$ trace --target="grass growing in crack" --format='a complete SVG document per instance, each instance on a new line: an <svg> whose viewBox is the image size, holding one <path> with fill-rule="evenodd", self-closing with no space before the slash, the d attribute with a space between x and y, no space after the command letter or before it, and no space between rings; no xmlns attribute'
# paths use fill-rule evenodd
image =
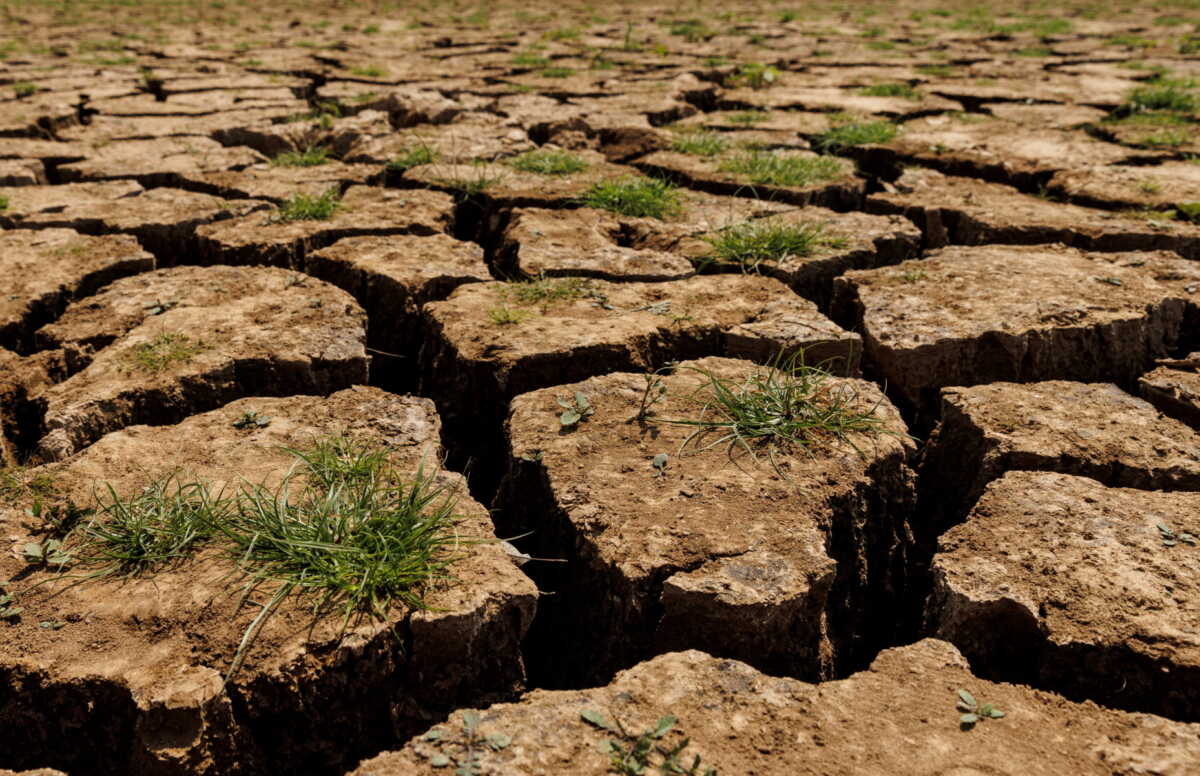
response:
<svg viewBox="0 0 1200 776"><path fill-rule="evenodd" d="M1146 85L1133 90L1127 102L1117 110L1118 115L1150 111L1161 111L1177 113L1193 113L1200 109L1200 96L1194 93L1195 84L1192 80L1161 78L1157 78Z"/></svg>
<svg viewBox="0 0 1200 776"><path fill-rule="evenodd" d="M437 157L436 152L428 146L422 145L406 151L396 158L387 163L387 170L395 172L404 172L415 167L433 163Z"/></svg>
<svg viewBox="0 0 1200 776"><path fill-rule="evenodd" d="M696 454L722 447L731 459L741 450L757 461L758 453L765 450L775 469L779 471L776 454L805 451L834 442L847 444L858 450L849 435L890 433L884 428L884 420L875 414L878 405L863 407L858 395L851 387L830 385L832 373L823 367L805 364L802 351L787 357L776 358L774 363L738 380L721 377L708 370L691 368L705 379L702 389L708 393L708 399L697 418L665 419L658 421L693 428L680 447L680 454L690 450Z"/></svg>
<svg viewBox="0 0 1200 776"><path fill-rule="evenodd" d="M488 174L487 170L480 161L469 165L471 173L461 173L457 169L466 165L456 166L453 176L434 178L435 182L451 190L456 198L461 201L478 199L486 190L501 182L505 177L501 174Z"/></svg>
<svg viewBox="0 0 1200 776"><path fill-rule="evenodd" d="M125 352L124 359L131 367L144 372L157 373L168 369L176 364L184 362L208 348L202 340L192 338L185 334L177 332L163 332L147 342L137 344Z"/></svg>
<svg viewBox="0 0 1200 776"><path fill-rule="evenodd" d="M728 140L718 133L701 131L682 133L673 139L671 148L674 152L703 156L715 156L727 150L729 146Z"/></svg>
<svg viewBox="0 0 1200 776"><path fill-rule="evenodd" d="M316 196L300 193L289 198L279 207L271 222L276 223L283 223L301 220L326 220L333 216L341 207L340 196L337 188L331 188Z"/></svg>
<svg viewBox="0 0 1200 776"><path fill-rule="evenodd" d="M865 122L853 122L834 127L819 135L813 141L813 148L822 153L834 153L856 146L886 143L894 138L898 131L897 126L886 120Z"/></svg>
<svg viewBox="0 0 1200 776"><path fill-rule="evenodd" d="M325 147L315 146L305 149L282 152L271 159L271 166L306 167L323 165L329 161L330 150Z"/></svg>
<svg viewBox="0 0 1200 776"><path fill-rule="evenodd" d="M574 154L567 151L555 150L533 150L508 160L505 162L519 171L545 175L568 175L584 171L589 167L587 162Z"/></svg>
<svg viewBox="0 0 1200 776"><path fill-rule="evenodd" d="M904 83L882 83L859 88L859 93L865 96L882 97L899 97L911 100L916 100L920 99L920 95L911 85Z"/></svg>
<svg viewBox="0 0 1200 776"><path fill-rule="evenodd" d="M682 208L682 199L677 187L666 181L652 178L627 177L595 183L580 200L581 205L605 210L632 217L648 217L662 219L679 213Z"/></svg>
<svg viewBox="0 0 1200 776"><path fill-rule="evenodd" d="M509 282L504 285L501 292L502 296L516 304L526 306L540 306L545 307L556 302L571 301L591 295L591 285L587 279L579 278L551 278L539 277L530 280Z"/></svg>
<svg viewBox="0 0 1200 776"><path fill-rule="evenodd" d="M818 223L800 224L781 223L764 220L747 222L728 227L704 239L713 247L713 259L739 264L744 271L757 271L763 262L777 261L789 256L805 257L824 247L840 247L846 244L846 239L827 234L823 225Z"/></svg>
<svg viewBox="0 0 1200 776"><path fill-rule="evenodd" d="M758 150L736 156L721 163L720 170L746 176L753 183L758 184L802 187L838 177L845 173L846 169L842 161L831 157L782 156L774 152Z"/></svg>

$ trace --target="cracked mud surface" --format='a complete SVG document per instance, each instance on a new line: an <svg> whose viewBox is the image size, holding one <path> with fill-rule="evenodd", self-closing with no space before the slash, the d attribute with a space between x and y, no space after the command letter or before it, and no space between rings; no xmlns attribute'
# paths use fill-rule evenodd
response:
<svg viewBox="0 0 1200 776"><path fill-rule="evenodd" d="M304 3L28 2L7 4L0 29L0 774L190 776L609 773L1002 775L1200 773L1200 267L1200 14L1187 3L987 7L724 4L624 7ZM244 588L250 555L233 556L210 536L152 572L90 575L88 532L164 484L190 478L219 494L282 486L298 452L329 438L372 444L409 477L454 487L455 540L447 571L348 621L270 578ZM651 744L637 755L637 734L673 717ZM169 518L146 512L147 537Z"/></svg>

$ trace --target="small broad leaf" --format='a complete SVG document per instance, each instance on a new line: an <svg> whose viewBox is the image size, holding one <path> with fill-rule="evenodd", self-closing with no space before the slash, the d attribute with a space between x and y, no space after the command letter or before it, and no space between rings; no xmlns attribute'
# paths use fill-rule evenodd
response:
<svg viewBox="0 0 1200 776"><path fill-rule="evenodd" d="M59 630L64 627L65 627L66 623L62 621L42 621L38 624L41 628L49 630Z"/></svg>
<svg viewBox="0 0 1200 776"><path fill-rule="evenodd" d="M1001 710L992 707L990 707L986 715L993 719L999 719L1005 717L1005 713Z"/></svg>
<svg viewBox="0 0 1200 776"><path fill-rule="evenodd" d="M470 733L474 733L477 729L480 722L480 717L478 713L473 711L468 711L463 713L462 718L464 728Z"/></svg>
<svg viewBox="0 0 1200 776"><path fill-rule="evenodd" d="M444 735L443 731L437 728L433 728L423 735L423 739L427 741L436 741L441 739Z"/></svg>
<svg viewBox="0 0 1200 776"><path fill-rule="evenodd" d="M963 712L973 712L975 709L975 707L960 700L956 705L956 710Z"/></svg>
<svg viewBox="0 0 1200 776"><path fill-rule="evenodd" d="M659 719L653 732L652 736L657 739L662 737L672 729L678 719L671 715L665 715Z"/></svg>
<svg viewBox="0 0 1200 776"><path fill-rule="evenodd" d="M575 405L578 409L583 410L590 408L590 403L587 397L582 392L575 392Z"/></svg>
<svg viewBox="0 0 1200 776"><path fill-rule="evenodd" d="M24 557L29 561L41 561L44 557L44 552L42 546L36 543L28 543L24 546L23 551Z"/></svg>
<svg viewBox="0 0 1200 776"><path fill-rule="evenodd" d="M603 715L597 711L589 709L585 709L581 714L581 718L586 722L602 729L609 729L610 725Z"/></svg>
<svg viewBox="0 0 1200 776"><path fill-rule="evenodd" d="M652 466L660 472L665 471L669 458L668 454L664 453L659 453L652 459Z"/></svg>
<svg viewBox="0 0 1200 776"><path fill-rule="evenodd" d="M564 427L570 427L578 424L582 418L580 413L573 409L568 409L563 412L560 417L560 424Z"/></svg>
<svg viewBox="0 0 1200 776"><path fill-rule="evenodd" d="M14 619L23 611L23 607L7 607L0 610L0 618L5 619Z"/></svg>
<svg viewBox="0 0 1200 776"><path fill-rule="evenodd" d="M974 713L968 713L961 715L960 720L961 724L969 726L973 725L979 721L980 717Z"/></svg>
<svg viewBox="0 0 1200 776"><path fill-rule="evenodd" d="M434 768L441 768L449 766L451 762L450 758L444 754L439 753L434 755L430 759L430 765Z"/></svg>
<svg viewBox="0 0 1200 776"><path fill-rule="evenodd" d="M556 403L561 407L565 409L574 409L574 406L570 403L560 398L556 398Z"/></svg>
<svg viewBox="0 0 1200 776"><path fill-rule="evenodd" d="M512 742L512 737L502 733L493 733L487 737L487 743L493 750L498 751L508 747Z"/></svg>
<svg viewBox="0 0 1200 776"><path fill-rule="evenodd" d="M962 702L969 705L973 710L978 704L973 695L964 689L960 689L958 692L958 696Z"/></svg>

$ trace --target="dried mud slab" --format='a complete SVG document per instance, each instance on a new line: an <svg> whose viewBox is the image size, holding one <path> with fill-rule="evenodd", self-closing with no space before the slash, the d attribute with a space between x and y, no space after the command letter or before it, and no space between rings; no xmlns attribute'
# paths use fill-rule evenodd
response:
<svg viewBox="0 0 1200 776"><path fill-rule="evenodd" d="M66 229L44 229L37 231L14 230L0 233L0 347L26 352L32 347L32 335L36 328L55 319L72 300L87 296L113 280L153 269L155 258L144 250L134 238L126 236L88 236Z"/></svg>
<svg viewBox="0 0 1200 776"><path fill-rule="evenodd" d="M476 159L491 160L531 150L536 147L522 127L506 125L505 120L493 115L481 114L465 114L455 121L445 124L424 124L372 139L361 144L346 157L346 161L376 164L385 164L405 157L415 151L427 151L444 164L469 164Z"/></svg>
<svg viewBox="0 0 1200 776"><path fill-rule="evenodd" d="M6 720L0 735L5 764L20 767L48 765L75 773L276 774L302 761L307 772L336 773L431 724L455 707L513 697L525 681L519 643L533 615L536 591L495 542L486 510L466 496L461 476L442 472L441 481L460 490L456 511L464 539L485 541L460 546L452 582L434 584L426 596L430 611L412 611L396 603L384 619L355 622L343 633L341 612L316 619L310 602L290 598L269 618L248 651L247 661L228 684L222 684L242 635L260 607L240 604L240 578L230 575L234 562L216 546L143 578L87 580L72 587L4 552L0 568L25 607L19 620L1 625L5 635L0 650L0 717ZM283 448L304 448L319 438L344 433L389 447L399 470L436 472L440 425L430 400L392 395L373 388L352 388L327 397L247 398L167 427L134 426L105 436L89 449L65 461L30 472L52 481L55 498L89 506L101 482L128 496L174 471L210 483L212 490L238 488L241 477L273 486L295 460ZM15 541L41 540L28 533L25 496L0 508L0 522ZM270 419L268 426L241 430L233 424L250 411ZM55 630L39 627L39 621L64 623Z"/></svg>
<svg viewBox="0 0 1200 776"><path fill-rule="evenodd" d="M815 87L803 85L804 74L789 73L784 75L783 82L768 89L737 88L725 90L720 99L721 108L748 108L798 110L825 112L845 112L863 115L905 117L935 112L961 110L961 103L938 96L921 94L916 98L870 96L861 93L861 89L841 89L834 87Z"/></svg>
<svg viewBox="0 0 1200 776"><path fill-rule="evenodd" d="M59 320L36 333L40 346L63 350L71 376L37 396L45 409L44 435L38 444L38 453L51 461L64 458L111 431L136 423L166 424L248 395L324 394L366 381L368 360L364 350L366 316L351 296L331 285L274 268L182 267L138 275L112 284L97 295L72 304Z"/></svg>
<svg viewBox="0 0 1200 776"><path fill-rule="evenodd" d="M36 430L40 419L39 410L30 398L58 380L65 378L65 365L60 351L46 351L23 357L11 351L0 348L0 469L18 466L24 458L23 453L35 443Z"/></svg>
<svg viewBox="0 0 1200 776"><path fill-rule="evenodd" d="M980 675L1000 680L1030 683L1078 699L1086 698L1112 707L1150 712L1188 721L1200 720L1200 610L1196 580L1200 574L1200 550L1192 537L1200 535L1200 495L1110 488L1087 478L1054 473L1012 472L990 485L965 522L943 536L933 563L934 591L927 610L929 633L955 643Z"/></svg>
<svg viewBox="0 0 1200 776"><path fill-rule="evenodd" d="M448 232L454 222L454 202L449 195L439 192L420 190L395 191L378 187L352 186L340 197L338 209L327 219L280 221L278 211L258 212L198 228L196 233L202 258L205 263L271 265L298 268L308 252L326 247L343 238L361 236L400 235L433 235Z"/></svg>
<svg viewBox="0 0 1200 776"><path fill-rule="evenodd" d="M273 165L268 163L257 164L235 171L199 172L181 175L179 185L184 188L230 199L261 199L281 204L296 195L319 196L333 187L343 192L352 185L366 183L378 174L378 169L369 165L343 163L328 161L319 165L303 167Z"/></svg>
<svg viewBox="0 0 1200 776"><path fill-rule="evenodd" d="M470 164L453 164L437 162L415 167L405 172L403 179L405 183L426 186L451 193L476 197L499 206L512 207L561 207L580 198L597 183L638 176L634 169L609 163L602 154L588 151L578 151L571 154L588 167L576 173L559 175L543 174L522 171L511 165L501 162Z"/></svg>
<svg viewBox="0 0 1200 776"><path fill-rule="evenodd" d="M1090 384L1062 381L1049 381L1028 384L998 383L968 388L942 389L941 420L924 449L920 473L928 485L923 485L925 513L939 531L965 517L988 483L1011 470L1053 471L1092 478L1108 486L1155 490L1200 491L1200 438L1184 424L1161 415L1153 406L1109 384Z"/></svg>
<svg viewBox="0 0 1200 776"><path fill-rule="evenodd" d="M385 113L373 110L360 112L351 117L334 120L326 115L327 121L278 123L269 119L241 125L228 125L213 132L212 137L224 146L247 146L269 158L291 151L301 152L313 148L324 148L333 156L340 158L350 153L353 148L375 136L388 134L393 130Z"/></svg>
<svg viewBox="0 0 1200 776"><path fill-rule="evenodd" d="M93 150L88 159L60 166L58 172L64 182L74 182L131 179L145 186L178 186L185 175L240 169L264 161L260 154L246 148L225 148L215 141L202 137L183 137L113 142Z"/></svg>
<svg viewBox="0 0 1200 776"><path fill-rule="evenodd" d="M1200 202L1200 165L1191 162L1167 161L1155 166L1090 166L1085 169L1060 172L1050 180L1047 188L1050 193L1066 197L1079 204L1107 208L1147 208L1154 209L1169 208L1179 204Z"/></svg>
<svg viewBox="0 0 1200 776"><path fill-rule="evenodd" d="M1155 221L1055 202L1022 193L1003 185L944 175L932 170L913 169L907 171L895 182L896 192L869 196L866 207L870 212L902 214L922 228L927 249L951 244L979 245L993 243L1026 245L1060 243L1091 251L1171 250L1189 259L1200 259L1200 227L1182 222Z"/></svg>
<svg viewBox="0 0 1200 776"><path fill-rule="evenodd" d="M555 593L544 598L532 641L543 680L557 686L593 683L656 652L691 647L747 661L768 672L822 679L862 664L890 635L905 628L897 605L906 588L909 518L916 491L907 461L915 449L897 412L874 384L849 378L831 378L825 385L825 401L839 400L875 418L876 433L851 433L844 439L818 439L809 450L750 454L717 441L718 433L698 438L696 447L683 444L695 428L659 419L701 419L711 398L705 371L738 385L764 368L743 360L712 358L683 363L661 382L667 389L643 423L635 420L649 381L641 374L617 373L516 396L506 425L511 457L497 500L503 533L528 536L533 557L567 559L565 567L546 570L539 586ZM595 412L573 428L563 430L557 399L585 395ZM651 461L664 452L669 462L660 472Z"/></svg>
<svg viewBox="0 0 1200 776"><path fill-rule="evenodd" d="M47 184L45 165L39 160L11 159L0 160L0 186L9 187L20 187L39 186Z"/></svg>
<svg viewBox="0 0 1200 776"><path fill-rule="evenodd" d="M1167 252L1087 253L1062 246L955 246L932 253L927 259L874 270L853 271L835 279L834 319L864 335L864 351L880 378L921 414L937 409L939 388L1002 381L1024 382L1053 379L1131 383L1154 362L1173 350L1196 311L1192 293L1200 287L1200 271L1194 263Z"/></svg>
<svg viewBox="0 0 1200 776"><path fill-rule="evenodd" d="M195 234L198 227L231 219L269 208L268 203L251 200L229 201L205 194L169 188L154 188L136 195L113 200L88 202L64 207L59 210L28 215L19 225L26 228L69 228L85 234L128 234L134 236L143 247L158 257L160 266L195 263L200 259Z"/></svg>
<svg viewBox="0 0 1200 776"><path fill-rule="evenodd" d="M368 316L368 345L412 360L395 366L395 371L403 372L405 385L416 380L415 359L425 333L421 325L421 310L425 304L444 299L460 285L491 281L481 246L440 234L428 236L394 235L344 238L323 249L304 256L303 271L347 291L361 304ZM388 354L379 354L374 359L389 359Z"/></svg>
<svg viewBox="0 0 1200 776"><path fill-rule="evenodd" d="M773 200L800 206L815 205L842 211L856 209L861 205L866 183L857 177L850 162L838 160L841 170L833 177L798 186L754 183L748 174L723 171L722 165L750 152L728 152L714 157L701 157L669 151L661 151L636 160L635 166L649 174L674 180L682 185L713 193ZM776 151L774 155L787 159L834 159L805 152Z"/></svg>
<svg viewBox="0 0 1200 776"><path fill-rule="evenodd" d="M1166 776L1186 776L1200 755L1200 730L1196 726L1070 702L1057 695L975 678L961 655L949 644L931 639L881 653L868 671L817 685L765 675L742 663L691 651L662 655L621 673L608 686L580 691L533 691L520 702L481 709L480 735L508 735L513 741L503 750L481 754L482 767L503 774L533 776L557 770L588 776L611 773L611 758L599 746L614 736L583 721L581 711L595 711L608 721L619 719L636 737L666 714L677 718L676 728L665 741L670 749L689 739L679 761L689 767L697 754L720 774L795 774L799 776L858 773L1001 774L1108 776L1154 772ZM351 776L432 776L443 773L431 764L438 755L461 758L461 719L457 715L439 729L443 738L417 737L401 751L387 753L360 765ZM1006 712L1005 719L981 721L972 732L961 731L954 707L960 688ZM927 744L914 752L912 741Z"/></svg>
<svg viewBox="0 0 1200 776"><path fill-rule="evenodd" d="M1139 378L1138 387L1142 396L1164 414L1188 424L1194 428L1200 428L1200 353L1193 353L1182 359L1160 359L1155 368Z"/></svg>
<svg viewBox="0 0 1200 776"><path fill-rule="evenodd" d="M761 223L813 228L820 230L812 252L806 256L792 255L773 261L764 261L751 268L720 258L709 241L721 237L718 231L680 244L676 249L692 261L717 271L738 272L749 269L781 281L802 296L814 302L824 313L829 311L834 278L852 269L868 269L897 264L920 254L921 231L909 221L899 216L878 216L858 212L840 213L817 207L805 207L761 219Z"/></svg>
<svg viewBox="0 0 1200 776"><path fill-rule="evenodd" d="M0 227L13 228L26 219L62 211L68 208L95 205L134 196L143 192L144 188L133 180L112 181L36 186L20 186L0 188L0 198L7 202L7 206L0 211Z"/></svg>

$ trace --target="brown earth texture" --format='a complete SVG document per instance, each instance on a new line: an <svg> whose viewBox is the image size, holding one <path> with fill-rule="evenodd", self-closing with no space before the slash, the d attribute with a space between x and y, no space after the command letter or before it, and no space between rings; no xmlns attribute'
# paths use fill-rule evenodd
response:
<svg viewBox="0 0 1200 776"><path fill-rule="evenodd" d="M1200 3L1195 0L1024 0L568 2L337 0L0 0L0 776L601 776L1200 776Z"/></svg>

